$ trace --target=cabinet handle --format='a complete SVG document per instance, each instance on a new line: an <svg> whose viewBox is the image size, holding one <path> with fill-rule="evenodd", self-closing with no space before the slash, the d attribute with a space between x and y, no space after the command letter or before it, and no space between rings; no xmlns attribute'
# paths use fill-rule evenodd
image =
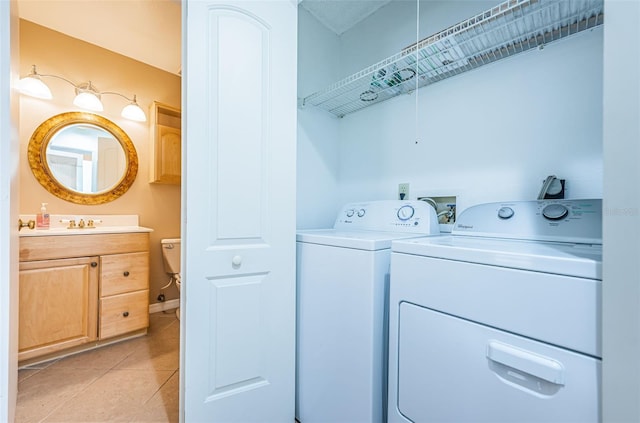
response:
<svg viewBox="0 0 640 423"><path fill-rule="evenodd" d="M130 274L130 272L128 271L126 271L122 274L126 277L128 277Z"/></svg>
<svg viewBox="0 0 640 423"><path fill-rule="evenodd" d="M130 312L127 311L123 312L123 316L126 317L130 316L129 315L129 313Z"/></svg>
<svg viewBox="0 0 640 423"><path fill-rule="evenodd" d="M97 267L98 263L94 261L95 262L91 262L91 267L95 267L93 268Z"/></svg>

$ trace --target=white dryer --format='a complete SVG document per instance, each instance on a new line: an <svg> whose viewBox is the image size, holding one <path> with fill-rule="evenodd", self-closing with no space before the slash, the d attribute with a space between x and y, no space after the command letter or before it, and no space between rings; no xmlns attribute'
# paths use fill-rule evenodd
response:
<svg viewBox="0 0 640 423"><path fill-rule="evenodd" d="M450 236L393 242L392 246L389 333L389 422L599 422L601 355L602 200L547 200L540 201L484 204L472 207L461 213Z"/></svg>
<svg viewBox="0 0 640 423"><path fill-rule="evenodd" d="M296 418L303 423L376 423L385 421L386 389L386 349L387 345L386 310L389 276L390 249L392 240L439 234L439 227L434 209L423 201L374 201L348 204L340 211L332 229L302 230L297 232L297 351Z"/></svg>

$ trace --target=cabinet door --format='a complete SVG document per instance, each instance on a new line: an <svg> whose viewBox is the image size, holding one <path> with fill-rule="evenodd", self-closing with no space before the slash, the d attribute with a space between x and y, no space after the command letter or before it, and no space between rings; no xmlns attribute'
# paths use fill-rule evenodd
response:
<svg viewBox="0 0 640 423"><path fill-rule="evenodd" d="M152 138L150 144L151 150L150 183L179 184L181 183L181 114L180 110L158 102L154 102L150 112L151 120Z"/></svg>
<svg viewBox="0 0 640 423"><path fill-rule="evenodd" d="M181 182L181 129L167 126L158 125L157 130L157 135L156 178L156 182L178 184Z"/></svg>
<svg viewBox="0 0 640 423"><path fill-rule="evenodd" d="M19 282L19 360L24 360L78 345L97 339L98 270L98 257L85 257L81 258L38 261L20 263Z"/></svg>

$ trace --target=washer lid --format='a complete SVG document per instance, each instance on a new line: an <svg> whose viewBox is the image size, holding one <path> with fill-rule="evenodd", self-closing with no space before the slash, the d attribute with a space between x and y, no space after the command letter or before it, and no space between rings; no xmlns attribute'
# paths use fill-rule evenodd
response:
<svg viewBox="0 0 640 423"><path fill-rule="evenodd" d="M392 252L403 253L428 257L534 271L593 279L602 281L602 246L598 244L584 244L549 242L511 240L448 235L439 237L393 241L392 246Z"/></svg>
<svg viewBox="0 0 640 423"><path fill-rule="evenodd" d="M336 247L373 251L387 249L391 248L391 244L393 240L414 238L421 235L409 233L405 233L374 231L349 231L334 229L320 229L318 230L302 230L297 232L297 241L305 243L317 244Z"/></svg>

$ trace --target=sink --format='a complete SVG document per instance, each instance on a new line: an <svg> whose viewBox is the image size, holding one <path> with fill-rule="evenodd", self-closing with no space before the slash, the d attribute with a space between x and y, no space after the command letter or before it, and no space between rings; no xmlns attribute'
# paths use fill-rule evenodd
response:
<svg viewBox="0 0 640 423"><path fill-rule="evenodd" d="M24 228L19 231L19 236L46 236L69 235L81 235L142 232L152 232L154 229L139 226L138 219L138 215L50 215L50 229L34 229ZM69 229L68 227L71 220L75 221L77 226L81 219L87 224L90 219L95 222L94 227L87 227L81 228L77 227ZM35 215L25 215L19 215L23 222L31 220L35 220Z"/></svg>

